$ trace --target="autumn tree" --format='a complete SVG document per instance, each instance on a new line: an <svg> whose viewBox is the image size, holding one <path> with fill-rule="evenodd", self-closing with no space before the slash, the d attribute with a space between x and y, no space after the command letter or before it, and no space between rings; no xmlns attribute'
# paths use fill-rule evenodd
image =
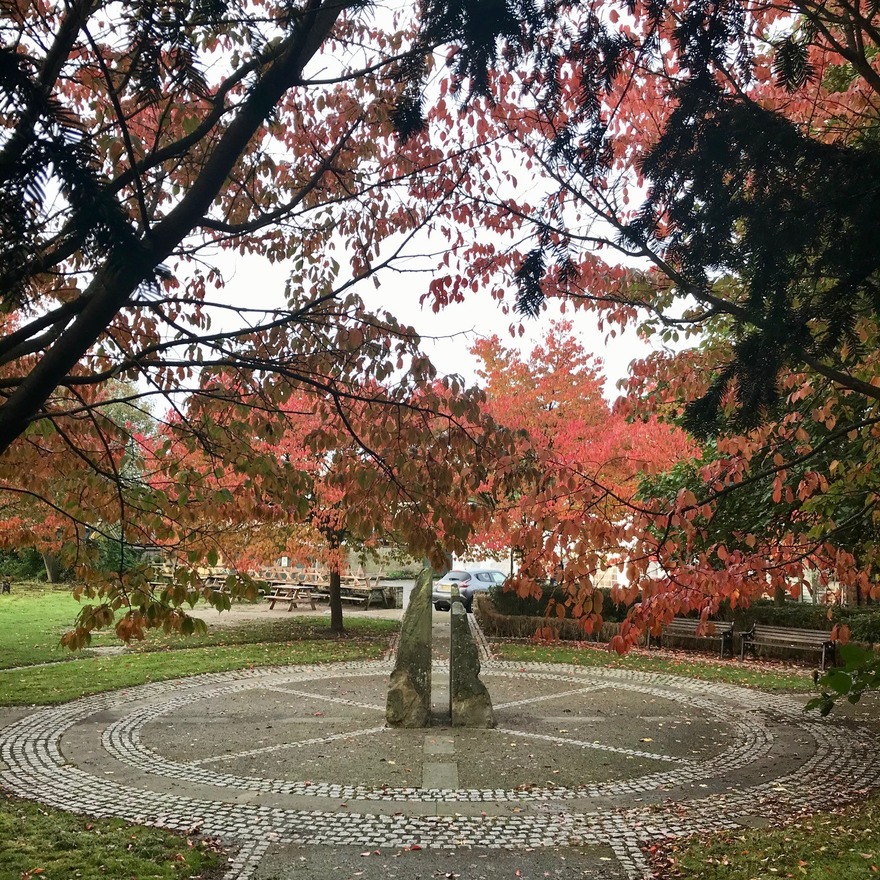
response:
<svg viewBox="0 0 880 880"><path fill-rule="evenodd" d="M673 507L677 498L683 518L672 530L681 538L681 559L689 555L692 568L731 569L733 561L743 560L753 586L773 592L778 602L788 594L812 588L812 581L844 587L847 602L863 603L873 590L866 574L877 565L875 450L876 416L864 397L854 392L836 392L824 378L806 373L789 375L780 383L787 396L765 416L764 423L744 436L729 425L703 444L702 455L644 483L643 498L661 501L658 509Z"/></svg>
<svg viewBox="0 0 880 880"><path fill-rule="evenodd" d="M76 529L93 524L102 512L82 499L113 494L119 475L103 460L101 428L81 417L95 389L114 378L138 383L140 394L166 395L180 410L177 426L192 425L180 400L213 393L204 379L215 371L247 371L268 383L263 398L268 411L280 404L272 376L326 398L339 399L338 359L358 361L359 340L387 321L363 308L356 291L421 251L412 239L419 230L439 230L446 241L456 223L476 224L476 194L487 178L504 179L507 173L493 159L493 139L473 124L475 109L488 90L489 73L525 52L539 17L529 0L506 5L429 1L416 9L368 8L360 1L303 0L297 3L177 3L6 5L0 27L5 123L0 143L0 258L4 320L0 342L0 448L3 485L16 493L21 473L44 473L31 458L44 435L82 461L81 484L54 495L51 477L24 490L50 505ZM290 278L283 298L266 305L254 298L230 303L220 253L252 255L288 266ZM156 541L174 514L161 494L135 485L123 504L138 515L125 534ZM418 93L422 76L431 76L447 100L456 92L462 109L426 130L424 116L431 104ZM379 377L363 356L361 382L382 381L411 362L388 365ZM145 607L149 591L124 587L111 602L128 595L131 610Z"/></svg>
<svg viewBox="0 0 880 880"><path fill-rule="evenodd" d="M601 623L601 601L594 608L593 593L602 572L623 560L623 549L632 539L633 507L641 479L689 458L696 451L683 432L651 418L629 422L604 399L600 360L589 353L577 337L570 322L553 323L544 344L536 346L526 359L494 337L477 342L473 349L483 362L479 371L486 390L487 409L497 421L516 432L517 450L495 468L483 497L493 513L489 527L475 538L483 546L495 550L513 544L519 559L513 583L523 593L540 592L540 584L552 577L567 594L565 600L576 617L582 618L588 633ZM491 479L513 475L501 493Z"/></svg>
<svg viewBox="0 0 880 880"><path fill-rule="evenodd" d="M106 566L108 555L122 561L127 546L121 523L130 516L143 485L144 460L155 424L151 413L138 405L138 391L114 381L101 386L87 386L78 393L59 394L59 402L64 399L72 434L91 438L91 443L74 442L65 430L36 429L8 452L0 488L0 542L5 549L35 548L42 555L49 583L57 582L62 571L89 563ZM101 479L83 479L88 472L100 475ZM132 405L124 402L127 395L135 401Z"/></svg>
<svg viewBox="0 0 880 880"><path fill-rule="evenodd" d="M632 530L622 545L629 560L621 596L643 599L619 646L635 641L648 626L685 611L709 612L725 596L744 602L772 586L795 585L811 550L822 558L822 575L871 590L877 564L868 541L853 551L841 522L874 534L872 471L878 386L876 380L878 255L871 243L877 233L877 14L854 4L715 2L665 1L565 8L561 21L536 36L533 63L492 79L497 101L486 127L520 145L523 171L540 179L529 190L498 193L489 200L497 225L530 218L534 237L524 249L476 242L467 253L483 285L502 293L499 272L519 285L513 309L535 316L549 298L594 313L611 336L627 325L671 347L634 366L628 413L678 418L699 438L716 442L721 460L701 470L704 492L680 486L671 505L633 504ZM731 553L725 542L714 541L707 557L694 564L695 523L710 520L717 501L753 481L768 480L770 504L797 505L796 527L782 532L789 549L769 556L754 527L744 552ZM828 477L832 467L859 486L848 505L843 483ZM438 304L457 297L440 279L430 291ZM843 437L853 458L823 460ZM862 488L868 509L856 513Z"/></svg>
<svg viewBox="0 0 880 880"><path fill-rule="evenodd" d="M332 626L343 630L337 582L345 543L390 541L415 557L439 560L448 552L463 552L468 536L486 512L469 504L474 489L486 480L489 466L509 449L509 435L483 414L481 392L462 388L458 380L438 378L411 330L399 326L389 314L383 322L366 322L356 297L326 305L327 324L313 324L309 359L300 353L298 373L285 375L280 361L269 380L262 380L250 370L208 366L201 371L201 391L169 416L148 456L145 485L128 532L149 531L152 542L182 560L172 584L156 584L148 569L133 569L114 582L91 579L86 592L91 601L67 640L72 646L87 642L91 630L114 619L120 636L138 638L149 625L188 631L192 626L185 609L200 598L222 608L238 596L254 596L256 587L247 573L260 549L272 560L295 542L302 558L311 539L310 555L327 561L336 581ZM240 570L228 578L229 593L218 593L200 577L197 564L201 559L216 564L220 559ZM303 376L306 361L314 367L321 393Z"/></svg>
<svg viewBox="0 0 880 880"><path fill-rule="evenodd" d="M289 306L267 316L241 310L247 330L296 327L304 320L303 305L370 277L392 255L381 244L390 234L405 235L437 213L470 171L473 137L439 150L410 137L411 148L402 148L394 132L415 135L421 103L411 85L433 67L432 50L440 44L458 44L449 75L470 92L484 91L487 73L504 50L515 54L526 39L534 12L529 2L504 5L503 14L487 15L483 3L427 2L415 13L366 8L360 0L304 0L298 3L135 3L117 7L81 2L63 5L8 4L4 11L0 76L7 109L0 151L0 234L4 310L21 316L14 331L0 339L0 363L5 365L0 406L0 452L36 419L53 416L53 389L98 382L111 376L144 377L164 389L171 370L189 371L198 344L202 358L223 357L223 344L240 330L208 331L210 293L224 278L206 259L211 247L297 262ZM413 201L392 193L401 181L412 188ZM338 244L345 253L338 263L331 254Z"/></svg>

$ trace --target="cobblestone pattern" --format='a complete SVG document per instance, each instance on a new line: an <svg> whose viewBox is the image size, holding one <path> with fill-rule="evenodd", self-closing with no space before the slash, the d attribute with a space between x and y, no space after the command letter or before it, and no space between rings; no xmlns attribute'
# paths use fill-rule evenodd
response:
<svg viewBox="0 0 880 880"><path fill-rule="evenodd" d="M285 680L304 681L300 672L291 672L288 678L280 673L270 681L248 681L220 687L202 689L198 695L188 694L157 705L152 704L133 711L107 727L103 735L103 745L112 756L147 773L224 788L349 800L476 802L542 801L548 799L570 799L632 795L665 787L678 786L721 773L728 775L763 754L772 741L772 734L756 715L743 719L730 719L714 700L676 693L676 701L723 719L736 735L730 748L721 754L700 762L688 761L643 750L627 749L565 737L523 732L508 728L499 728L498 733L537 739L556 745L584 747L676 764L677 768L636 778L569 788L563 787L530 787L526 789L438 790L416 788L352 786L311 782L297 782L231 775L204 768L206 764L227 760L226 754L185 763L172 761L144 745L140 736L144 726L189 704L195 699L217 699L254 687L281 691L362 708L366 704L283 687L278 683ZM345 738L388 733L380 726L283 744L240 754L247 755L296 748ZM615 688L663 698L669 698L670 690L624 681L615 681ZM549 674L544 679L570 681L569 677ZM568 692L560 692L556 697L563 698Z"/></svg>
<svg viewBox="0 0 880 880"><path fill-rule="evenodd" d="M545 787L523 790L453 790L387 789L284 781L215 773L202 762L186 764L170 761L143 746L140 734L145 724L197 699L217 699L252 688L295 689L314 698L320 681L388 673L387 664L359 663L214 674L94 696L61 706L41 709L0 731L0 782L11 792L57 807L103 817L114 816L187 832L195 828L242 848L226 880L248 880L272 842L329 845L354 844L374 848L418 844L426 848L481 846L510 848L579 845L609 845L631 879L648 876L640 847L651 840L736 827L738 817L762 812L777 817L853 799L880 782L880 745L868 732L806 717L794 700L724 685L627 670L592 670L554 665L488 662L485 674L535 682L562 681L577 685L631 690L675 701L722 718L732 731L733 744L724 754L705 761L683 759L667 771L632 779L573 788ZM123 716L103 729L103 745L112 756L142 771L217 787L217 799L198 798L125 786L79 769L61 754L63 735L78 722L110 710ZM734 780L771 747L775 724L792 725L810 735L813 750L793 772L737 790L694 799L674 794L662 803L636 804L638 794L718 775ZM348 811L297 810L224 800L241 790L286 794L319 794L348 802ZM535 805L533 810L499 816L457 816L454 809L463 801L491 802L524 801ZM406 803L425 800L450 804L446 815L407 816ZM613 803L593 812L566 802L593 797L615 798ZM374 800L400 801L401 809L392 816L368 812ZM355 732L381 736L378 726ZM571 744L567 738L547 736L548 741Z"/></svg>
<svg viewBox="0 0 880 880"><path fill-rule="evenodd" d="M272 842L271 838L268 836L264 838L248 841L241 846L228 870L224 875L223 880L249 880L253 875L259 866L263 857L268 850Z"/></svg>

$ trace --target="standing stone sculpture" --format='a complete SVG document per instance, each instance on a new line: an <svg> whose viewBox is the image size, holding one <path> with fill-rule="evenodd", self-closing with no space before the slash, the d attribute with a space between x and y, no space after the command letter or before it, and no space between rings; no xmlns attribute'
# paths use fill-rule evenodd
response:
<svg viewBox="0 0 880 880"><path fill-rule="evenodd" d="M431 710L431 696L432 574L430 569L423 569L417 577L402 623L395 666L390 679L386 708L386 721L389 726L399 728L418 728L430 726Z"/></svg>
<svg viewBox="0 0 880 880"><path fill-rule="evenodd" d="M450 713L453 727L484 728L495 728L495 720L490 696L486 687L479 677L480 665L478 650L469 626L466 611L458 596L457 588L453 587L452 604L450 616Z"/></svg>

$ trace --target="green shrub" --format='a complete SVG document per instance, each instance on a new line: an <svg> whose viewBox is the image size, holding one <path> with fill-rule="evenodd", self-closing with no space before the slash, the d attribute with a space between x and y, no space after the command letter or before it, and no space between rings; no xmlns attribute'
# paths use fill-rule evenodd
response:
<svg viewBox="0 0 880 880"><path fill-rule="evenodd" d="M44 561L40 553L35 548L23 548L18 550L0 550L0 576L17 580L46 580L46 573Z"/></svg>
<svg viewBox="0 0 880 880"><path fill-rule="evenodd" d="M880 610L852 609L853 613L848 614L840 621L850 626L852 640L873 643L880 643Z"/></svg>
<svg viewBox="0 0 880 880"><path fill-rule="evenodd" d="M415 578L421 569L416 567L408 568L394 569L390 570L383 576L382 580L390 580L394 581L399 580L411 580Z"/></svg>
<svg viewBox="0 0 880 880"><path fill-rule="evenodd" d="M99 537L93 540L98 549L98 557L95 563L95 567L98 571L118 573L123 573L139 565L142 559L143 551L124 542L110 538Z"/></svg>

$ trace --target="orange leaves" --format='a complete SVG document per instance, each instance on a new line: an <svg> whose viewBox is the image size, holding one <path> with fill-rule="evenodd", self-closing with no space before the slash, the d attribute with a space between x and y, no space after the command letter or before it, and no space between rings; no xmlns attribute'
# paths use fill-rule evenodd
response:
<svg viewBox="0 0 880 880"><path fill-rule="evenodd" d="M690 489L684 488L677 494L676 503L679 509L683 508L692 507L697 504L697 499L695 494Z"/></svg>
<svg viewBox="0 0 880 880"><path fill-rule="evenodd" d="M118 638L122 641L126 643L136 640L143 640L145 637L145 628L147 623L143 616L136 612L130 612L117 621L115 627L115 631Z"/></svg>
<svg viewBox="0 0 880 880"><path fill-rule="evenodd" d="M779 504L782 500L784 485L783 474L777 474L773 482L772 499L775 504Z"/></svg>
<svg viewBox="0 0 880 880"><path fill-rule="evenodd" d="M622 655L626 653L629 647L629 645L622 635L618 634L618 635L613 636L610 642L610 649L617 653L618 655Z"/></svg>
<svg viewBox="0 0 880 880"><path fill-rule="evenodd" d="M830 635L830 639L839 641L841 644L845 644L849 642L851 635L850 627L846 624L837 624L832 627Z"/></svg>
<svg viewBox="0 0 880 880"><path fill-rule="evenodd" d="M210 532L227 559L262 565L280 556L326 558L334 545L367 546L389 538L419 557L436 554L438 546L461 553L473 524L484 515L484 509L473 503L473 493L486 482L485 464L504 457L506 433L482 419L479 396L462 388L457 380L434 381L434 367L416 348L410 333L390 322L386 325L363 312L357 299L350 300L358 320L334 314L330 325L335 356L326 351L310 382L260 383L242 378L218 383L224 393L193 402L189 418L173 428L179 457L167 454L156 465L169 479L167 492L185 502L183 515L191 530L189 541L201 531ZM400 356L408 365L394 385L377 380L393 371L389 364ZM226 505L209 489L216 479L232 490ZM222 455L222 467L203 453L205 436ZM353 362L338 352L353 351L358 359ZM369 347L369 362L358 357Z"/></svg>

